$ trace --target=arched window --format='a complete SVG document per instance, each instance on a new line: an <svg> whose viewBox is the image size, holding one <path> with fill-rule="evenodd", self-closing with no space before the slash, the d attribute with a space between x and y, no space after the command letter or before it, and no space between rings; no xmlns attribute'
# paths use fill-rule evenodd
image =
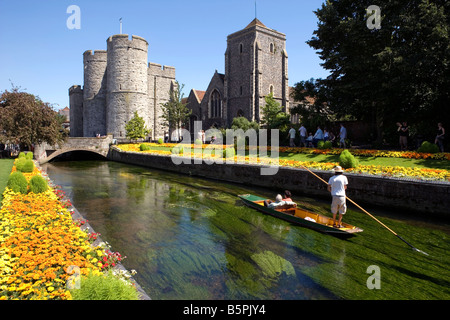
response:
<svg viewBox="0 0 450 320"><path fill-rule="evenodd" d="M212 118L221 117L222 113L222 101L220 95L220 93L216 90L214 90L211 95L210 98L210 117Z"/></svg>
<svg viewBox="0 0 450 320"><path fill-rule="evenodd" d="M273 53L274 53L274 44L272 43L270 43L270 52Z"/></svg>
<svg viewBox="0 0 450 320"><path fill-rule="evenodd" d="M275 93L274 92L274 89L273 84L272 86L271 84L269 89L271 94Z"/></svg>
<svg viewBox="0 0 450 320"><path fill-rule="evenodd" d="M242 109L239 109L237 112L237 117L244 117L244 113Z"/></svg>

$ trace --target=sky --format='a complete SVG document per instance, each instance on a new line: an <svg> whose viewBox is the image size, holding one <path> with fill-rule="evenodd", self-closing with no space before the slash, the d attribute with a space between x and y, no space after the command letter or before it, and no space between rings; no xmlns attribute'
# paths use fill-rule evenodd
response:
<svg viewBox="0 0 450 320"><path fill-rule="evenodd" d="M56 111L69 105L68 88L73 85L83 85L83 52L87 50L106 50L106 40L109 36L120 33L120 18L122 18L122 33L142 37L149 42L148 61L175 67L177 81L184 86L183 94L187 97L191 89L206 90L214 72L224 73L226 42L227 36L246 27L255 17L255 0L129 0L125 1L107 0L0 0L0 92L16 87L40 97L43 101L51 104ZM323 0L256 0L256 17L269 28L282 32L286 35L286 48L288 55L289 86L300 81L327 77L328 72L321 67L321 61L316 51L305 43L312 38L318 21L314 11L321 7ZM74 11L68 9L72 4L80 8L79 28L68 28L73 22Z"/></svg>

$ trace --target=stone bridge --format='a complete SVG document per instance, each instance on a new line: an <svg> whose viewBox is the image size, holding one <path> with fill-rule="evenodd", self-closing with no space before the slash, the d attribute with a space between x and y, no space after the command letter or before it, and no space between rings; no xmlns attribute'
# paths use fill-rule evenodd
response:
<svg viewBox="0 0 450 320"><path fill-rule="evenodd" d="M51 160L56 157L68 152L84 151L85 152L92 152L102 156L106 158L108 154L110 145L113 141L113 135L108 135L103 137L94 137L90 138L74 137L69 138L60 146L51 146L47 144L42 144L35 147L34 156L37 161L42 164Z"/></svg>

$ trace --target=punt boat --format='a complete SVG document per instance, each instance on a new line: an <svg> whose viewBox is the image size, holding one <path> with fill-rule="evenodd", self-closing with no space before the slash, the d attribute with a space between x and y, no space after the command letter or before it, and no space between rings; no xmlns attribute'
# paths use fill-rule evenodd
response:
<svg viewBox="0 0 450 320"><path fill-rule="evenodd" d="M294 224L309 228L317 231L336 236L341 236L345 237L354 235L355 233L362 232L363 230L355 226L346 223L342 223L342 228L333 227L333 219L329 217L302 209L295 206L282 206L274 209L264 206L264 200L267 199L254 195L246 194L237 196L243 200L244 204L261 212L290 222Z"/></svg>

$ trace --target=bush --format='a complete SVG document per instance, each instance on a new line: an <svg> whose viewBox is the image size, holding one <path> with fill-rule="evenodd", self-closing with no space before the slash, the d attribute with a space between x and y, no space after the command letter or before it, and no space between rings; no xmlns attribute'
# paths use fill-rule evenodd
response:
<svg viewBox="0 0 450 320"><path fill-rule="evenodd" d="M31 160L25 158L25 156L18 158L15 163L16 167L17 170L19 171L28 173L33 172L34 168L34 162Z"/></svg>
<svg viewBox="0 0 450 320"><path fill-rule="evenodd" d="M194 143L194 144L201 145L202 145L202 140L198 139L196 139Z"/></svg>
<svg viewBox="0 0 450 320"><path fill-rule="evenodd" d="M339 157L339 162L340 166L346 169L351 168L355 168L358 166L358 162L356 158L346 149L343 151L342 151Z"/></svg>
<svg viewBox="0 0 450 320"><path fill-rule="evenodd" d="M140 147L140 151L143 151L150 150L150 146L146 144L140 144L139 149Z"/></svg>
<svg viewBox="0 0 450 320"><path fill-rule="evenodd" d="M163 144L163 142L164 142L162 138L159 138L157 141L158 144Z"/></svg>
<svg viewBox="0 0 450 320"><path fill-rule="evenodd" d="M332 149L332 142L330 141L325 141L324 144L324 149Z"/></svg>
<svg viewBox="0 0 450 320"><path fill-rule="evenodd" d="M36 193L40 193L44 192L48 190L48 186L47 182L42 176L36 175L31 178L29 183L30 191L31 192Z"/></svg>
<svg viewBox="0 0 450 320"><path fill-rule="evenodd" d="M176 146L172 148L171 151L172 154L182 155L184 151L184 148L182 147Z"/></svg>
<svg viewBox="0 0 450 320"><path fill-rule="evenodd" d="M26 156L24 152L20 152L18 158L25 158Z"/></svg>
<svg viewBox="0 0 450 320"><path fill-rule="evenodd" d="M437 145L429 142L428 141L424 141L417 151L419 152L426 153L438 153L439 151L439 149Z"/></svg>
<svg viewBox="0 0 450 320"><path fill-rule="evenodd" d="M234 157L235 155L235 149L233 147L229 147L224 150L223 151L223 158L227 158Z"/></svg>
<svg viewBox="0 0 450 320"><path fill-rule="evenodd" d="M33 158L33 152L28 152L27 154L26 152L25 158L29 160L32 160Z"/></svg>
<svg viewBox="0 0 450 320"><path fill-rule="evenodd" d="M7 187L15 192L19 192L26 195L27 191L28 183L24 175L20 171L16 171L12 173L11 173L8 179L7 183Z"/></svg>
<svg viewBox="0 0 450 320"><path fill-rule="evenodd" d="M115 276L110 272L104 275L95 275L91 274L81 279L79 289L72 289L71 293L73 300L139 300L138 292L134 286Z"/></svg>

